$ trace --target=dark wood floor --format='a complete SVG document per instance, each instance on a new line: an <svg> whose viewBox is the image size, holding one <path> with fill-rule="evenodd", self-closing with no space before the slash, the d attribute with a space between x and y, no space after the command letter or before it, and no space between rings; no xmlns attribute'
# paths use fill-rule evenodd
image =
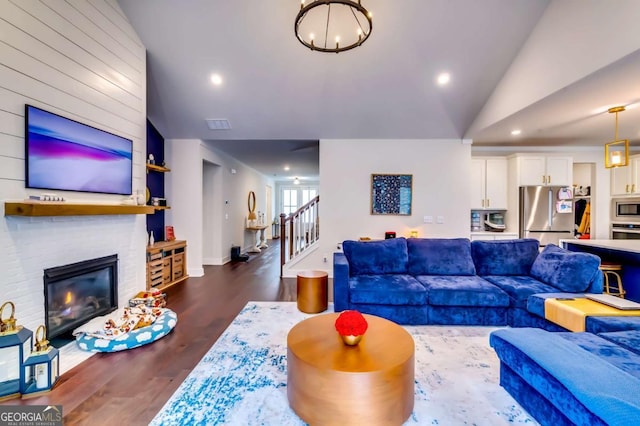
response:
<svg viewBox="0 0 640 426"><path fill-rule="evenodd" d="M178 324L171 333L153 344L127 351L105 354L97 354L63 375L54 390L44 396L25 400L14 399L2 405L23 404L63 405L64 425L147 425L198 362L248 301L293 301L296 296L295 279L281 280L279 276L279 240L271 241L270 247L258 255L252 255L248 262L232 263L222 266L205 266L205 276L198 278L190 278L182 284L168 289L168 306L178 314Z"/></svg>

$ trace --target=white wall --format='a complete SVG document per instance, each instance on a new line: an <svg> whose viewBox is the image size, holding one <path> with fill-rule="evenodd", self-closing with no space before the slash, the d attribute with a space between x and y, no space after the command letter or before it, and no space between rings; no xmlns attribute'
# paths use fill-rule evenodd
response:
<svg viewBox="0 0 640 426"><path fill-rule="evenodd" d="M470 229L470 206L469 170L471 162L471 146L459 140L320 140L320 185L321 237L318 249L287 272L285 276L295 276L296 272L303 269L315 269L327 271L332 276L332 255L336 250L336 245L347 239L357 239L366 236L376 239L383 239L385 231L395 231L398 236L408 237L412 229L418 230L420 237L432 238L469 237ZM412 216L391 216L371 215L371 174L413 174ZM424 215L434 216L434 224L423 224ZM444 216L444 224L435 224L436 216ZM322 259L326 253L328 260L325 264Z"/></svg>
<svg viewBox="0 0 640 426"><path fill-rule="evenodd" d="M173 226L177 240L187 240L187 273L191 276L202 276L204 272L202 266L203 238L201 230L203 213L202 182L203 176L202 167L202 161L200 157L200 140L167 140L165 142L165 162L172 171L165 174L165 196L172 209L165 211L165 225Z"/></svg>
<svg viewBox="0 0 640 426"><path fill-rule="evenodd" d="M114 0L36 2L0 0L0 134L0 199L3 210L5 200L21 200L43 191L24 189L24 107L27 103L133 140L134 144L134 190L145 190L144 154L146 150L146 66L145 49ZM145 288L146 217L142 215L132 216L35 217L3 217L0 221L0 269L3 273L0 283L0 302L10 300L15 303L18 323L34 330L44 321L43 269L112 254L119 256L119 304L123 305L136 292ZM118 203L125 197L76 193L58 192L70 201L109 202Z"/></svg>
<svg viewBox="0 0 640 426"><path fill-rule="evenodd" d="M203 264L221 265L229 261L231 247L236 244L244 251L256 243L256 233L244 231L248 214L248 195L250 190L256 192L256 212L264 212L266 208L265 194L267 185L275 186L273 181L253 169L197 139L177 140L165 140L165 158L172 172L165 175L166 195L172 208L166 211L166 224L175 226L176 238L187 240L188 247L187 262L189 276L200 276L204 274ZM233 175L231 169L237 171Z"/></svg>

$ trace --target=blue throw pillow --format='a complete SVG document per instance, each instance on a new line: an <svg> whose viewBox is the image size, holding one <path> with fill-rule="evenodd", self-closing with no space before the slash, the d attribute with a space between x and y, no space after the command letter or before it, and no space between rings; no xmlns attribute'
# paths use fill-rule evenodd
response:
<svg viewBox="0 0 640 426"><path fill-rule="evenodd" d="M406 238L397 238L379 241L361 242L348 240L343 242L343 251L349 263L350 275L391 274L401 274L407 272L407 265L408 259Z"/></svg>
<svg viewBox="0 0 640 426"><path fill-rule="evenodd" d="M582 292L586 290L599 272L600 258L592 254L587 253L573 252L563 249L555 245L551 244L545 247L533 264L531 270L531 276L539 280L566 292Z"/></svg>
<svg viewBox="0 0 640 426"><path fill-rule="evenodd" d="M470 240L465 238L447 239L433 239L411 238L407 240L409 261L408 262L408 273L415 276L422 275L475 275L475 268L471 254Z"/></svg>
<svg viewBox="0 0 640 426"><path fill-rule="evenodd" d="M513 240L477 241L471 242L471 247L473 259L477 274L481 276L498 275L513 275L518 276L525 275L529 275L533 263L537 258L539 251L539 244L538 240L532 239L517 239Z"/></svg>

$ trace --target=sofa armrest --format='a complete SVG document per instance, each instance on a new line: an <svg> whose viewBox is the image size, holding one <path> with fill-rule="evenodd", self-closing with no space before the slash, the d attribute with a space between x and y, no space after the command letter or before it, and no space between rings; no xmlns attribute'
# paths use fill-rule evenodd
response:
<svg viewBox="0 0 640 426"><path fill-rule="evenodd" d="M333 290L334 308L335 312L339 312L349 308L349 263L343 252L335 252L333 258Z"/></svg>

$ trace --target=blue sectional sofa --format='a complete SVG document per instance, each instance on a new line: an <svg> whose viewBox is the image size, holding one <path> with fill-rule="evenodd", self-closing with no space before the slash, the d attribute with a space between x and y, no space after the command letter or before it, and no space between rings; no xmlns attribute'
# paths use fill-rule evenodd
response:
<svg viewBox="0 0 640 426"><path fill-rule="evenodd" d="M541 425L630 425L640 423L640 317L586 317L586 332L570 333L544 319L544 300L548 297L576 297L584 293L602 293L602 275L599 269L600 259L594 255L567 251L551 244L540 251L537 240L471 241L465 239L400 239L371 242L344 241L342 253L334 253L334 310L354 309L387 318L402 324L449 324L512 325L491 333L490 342L500 361L500 383Z"/></svg>
<svg viewBox="0 0 640 426"><path fill-rule="evenodd" d="M398 238L381 241L364 242L356 241L343 241L343 253L334 253L334 307L336 311L352 309L386 318L401 324L509 325L519 327L539 327L556 331L563 329L526 310L528 298L533 294L566 292L572 294L585 292L602 293L602 275L599 270L600 258L587 253L571 252L553 245L546 246L540 253L538 240L531 239L470 242L467 238L444 239Z"/></svg>
<svg viewBox="0 0 640 426"><path fill-rule="evenodd" d="M569 425L611 426L618 425L623 426L640 424L640 330L629 330L597 333L583 332L576 333L564 332L553 333L535 328L506 328L491 332L490 341L500 360L500 384L542 425L556 426ZM607 323L613 319L613 329L626 322L626 326L639 326L638 321L612 317L598 319L602 328L608 329Z"/></svg>
<svg viewBox="0 0 640 426"><path fill-rule="evenodd" d="M524 328L496 330L491 334L490 342L500 360L500 384L535 418L543 425L630 425L640 423L640 317L628 316L587 316L585 320L585 332L572 333L566 332L551 333L538 329ZM544 300L549 297L564 297L567 293L551 294L547 293L530 296L527 309L532 313L544 317Z"/></svg>

